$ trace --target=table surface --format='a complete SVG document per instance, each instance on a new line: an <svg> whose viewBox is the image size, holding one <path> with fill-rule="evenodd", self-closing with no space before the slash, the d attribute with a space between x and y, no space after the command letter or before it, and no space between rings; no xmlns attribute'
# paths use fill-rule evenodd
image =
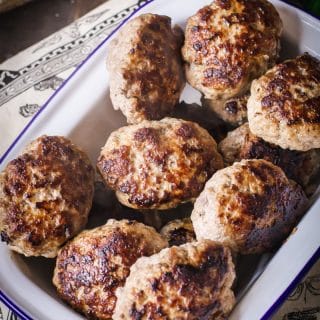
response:
<svg viewBox="0 0 320 320"><path fill-rule="evenodd" d="M22 6L10 11L6 12L0 14L0 63L19 52L67 25L82 16L89 11L101 4L105 2L105 0L35 0Z"/></svg>

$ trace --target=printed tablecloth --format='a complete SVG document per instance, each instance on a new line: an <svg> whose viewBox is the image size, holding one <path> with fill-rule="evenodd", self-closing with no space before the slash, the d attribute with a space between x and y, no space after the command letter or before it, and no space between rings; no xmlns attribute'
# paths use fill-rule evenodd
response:
<svg viewBox="0 0 320 320"><path fill-rule="evenodd" d="M80 62L126 17L146 1L133 0L110 0L68 26L18 54L0 65L0 155L4 153L15 138L32 117L41 107L48 98L73 71ZM277 320L286 319L316 320L320 318L320 261L318 261L302 282L297 286L283 306L273 318ZM0 320L14 320L19 318L0 301Z"/></svg>

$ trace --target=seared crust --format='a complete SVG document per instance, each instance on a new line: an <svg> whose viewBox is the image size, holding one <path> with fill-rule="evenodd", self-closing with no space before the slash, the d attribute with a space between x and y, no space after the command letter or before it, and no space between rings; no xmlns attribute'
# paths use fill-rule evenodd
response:
<svg viewBox="0 0 320 320"><path fill-rule="evenodd" d="M185 80L182 65L180 50L183 40L183 31L177 26L171 29L171 18L154 14L143 14L126 23L121 29L117 36L110 44L107 62L107 66L110 73L110 93L113 106L116 110L120 109L127 118L128 123L138 123L144 120L157 120L162 118L169 114L178 102L180 95L185 84Z"/></svg>
<svg viewBox="0 0 320 320"><path fill-rule="evenodd" d="M302 215L307 199L301 187L291 180L288 180L281 169L267 161L259 159L257 160L243 160L217 172L207 183L205 188L196 201L191 217L197 239L211 239L230 246L233 250L245 254L260 253L271 250L277 246L287 237Z"/></svg>
<svg viewBox="0 0 320 320"><path fill-rule="evenodd" d="M266 70L274 64L279 54L280 44L279 40L282 30L282 23L278 13L270 2L263 0L214 0L211 4L202 8L193 16L188 19L185 35L185 43L182 50L183 58L187 62L186 71L186 76L189 83L204 94L206 98L217 100L224 100L243 94L249 89L251 81L266 72Z"/></svg>
<svg viewBox="0 0 320 320"><path fill-rule="evenodd" d="M113 319L117 320L124 319L137 319L141 320L154 319L172 320L181 319L191 320L206 319L225 319L233 307L235 300L231 287L235 277L234 267L229 249L208 239L200 242L189 243L178 247L174 246L148 258L141 258L131 267L129 276L124 287L117 290L116 294L118 299Z"/></svg>
<svg viewBox="0 0 320 320"><path fill-rule="evenodd" d="M170 246L178 246L186 243L191 242L196 240L196 238L191 220L189 219L191 218L186 218L182 219L179 219L173 220L167 223L160 231L161 235L166 238Z"/></svg>
<svg viewBox="0 0 320 320"><path fill-rule="evenodd" d="M251 92L251 96L248 102L248 117L250 129L253 133L267 141L278 145L283 148L294 150L306 151L315 148L320 148L320 61L308 54L304 54L294 59L286 61L277 65L260 78L252 83Z"/></svg>
<svg viewBox="0 0 320 320"><path fill-rule="evenodd" d="M159 121L145 121L137 125L133 125L121 128L111 134L101 152L97 166L106 183L115 191L120 202L129 207L141 209L164 209L173 208L184 202L193 201L199 194L203 188L205 183L214 172L223 167L223 161L221 156L217 151L216 143L206 130L192 122L170 118L166 118Z"/></svg>
<svg viewBox="0 0 320 320"><path fill-rule="evenodd" d="M264 159L278 166L283 170L287 177L293 180L305 188L307 187L311 179L319 172L320 164L320 149L315 149L304 152L285 149L283 149L276 145L267 142L251 133L248 122L240 127L228 133L227 137L222 141L220 143L218 147L224 159L226 165L230 165L243 159Z"/></svg>
<svg viewBox="0 0 320 320"><path fill-rule="evenodd" d="M247 120L247 102L251 94L247 93L239 97L228 99L227 101L219 100L202 99L203 105L209 108L214 111L217 116L229 124L233 126L238 126L244 124Z"/></svg>
<svg viewBox="0 0 320 320"><path fill-rule="evenodd" d="M22 155L11 161L0 175L0 228L2 241L6 241L11 249L28 256L36 256L55 257L60 246L68 239L80 232L86 224L93 197L94 170L86 154L64 137L52 136L42 136L30 144Z"/></svg>
<svg viewBox="0 0 320 320"><path fill-rule="evenodd" d="M156 253L168 245L167 241L162 238L153 228L149 227L135 221L122 220L118 221L111 219L104 225L91 230L84 231L75 238L66 244L59 252L54 273L53 282L57 289L60 296L75 309L86 315L90 319L111 319L116 302L115 290L119 287L123 286L130 272L130 267L140 256L148 256Z"/></svg>

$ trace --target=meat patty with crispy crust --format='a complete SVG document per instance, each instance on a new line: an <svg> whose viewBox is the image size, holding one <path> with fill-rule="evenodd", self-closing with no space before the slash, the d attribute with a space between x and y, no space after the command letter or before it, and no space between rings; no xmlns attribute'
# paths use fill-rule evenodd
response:
<svg viewBox="0 0 320 320"><path fill-rule="evenodd" d="M254 134L271 143L276 144L285 149L304 151L317 148L320 148L320 61L306 53L294 59L288 60L277 65L257 80L252 83L251 91L251 95L248 101L248 120L250 129Z"/></svg>
<svg viewBox="0 0 320 320"><path fill-rule="evenodd" d="M286 149L283 149L276 145L267 142L251 133L248 123L247 123L228 133L227 137L222 141L219 144L218 148L224 159L226 165L230 165L243 159L264 159L273 163L281 168L287 176L288 178L293 180L305 188L307 188L311 180L319 173L320 165L320 149L313 149L305 152Z"/></svg>
<svg viewBox="0 0 320 320"><path fill-rule="evenodd" d="M84 231L64 246L60 251L57 258L53 281L61 298L71 305L76 310L84 314L90 319L111 319L117 299L115 293L117 288L123 286L130 272L130 267L140 256L148 256L157 253L168 245L167 241L163 238L153 228L137 222L125 220L118 221L111 219L104 225L94 229Z"/></svg>
<svg viewBox="0 0 320 320"><path fill-rule="evenodd" d="M197 197L203 188L205 183L215 171L223 167L223 161L221 156L217 151L217 146L215 141L206 130L195 123L173 118L166 118L159 121L145 121L139 124L123 127L113 132L102 149L97 166L107 185L114 189L120 202L129 207L140 209L166 209L173 208L182 203L192 201Z"/></svg>
<svg viewBox="0 0 320 320"><path fill-rule="evenodd" d="M211 4L202 8L194 15L188 19L185 34L185 41L182 51L183 57L186 62L186 76L189 83L204 94L206 98L216 100L225 100L244 94L250 87L251 81L266 72L275 62L278 56L280 48L280 37L282 30L282 23L279 15L273 5L265 0L214 0Z"/></svg>
<svg viewBox="0 0 320 320"><path fill-rule="evenodd" d="M197 239L211 239L229 246L236 252L244 254L262 253L273 249L285 239L299 220L304 212L307 199L301 187L293 181L288 179L280 168L267 161L260 159L243 160L219 171L213 175L196 201L191 217Z"/></svg>
<svg viewBox="0 0 320 320"><path fill-rule="evenodd" d="M93 197L94 181L94 170L86 154L64 137L52 136L42 136L27 146L23 154L11 161L0 175L0 228L2 241L6 241L11 249L28 256L36 256L55 257L60 246L83 229L86 224Z"/></svg>
<svg viewBox="0 0 320 320"><path fill-rule="evenodd" d="M235 276L234 265L232 261L230 249L210 240L190 243L165 249L153 256L140 258L130 269L130 274L123 288L119 288L116 293L118 299L113 320L136 319L145 320L149 319L170 320L183 319L187 320L210 319L226 319L235 303L234 295L231 289Z"/></svg>
<svg viewBox="0 0 320 320"><path fill-rule="evenodd" d="M109 47L107 62L107 66L110 73L110 93L111 99L114 109L120 109L126 117L128 123L138 123L144 120L157 120L169 115L179 100L180 95L185 84L185 80L180 51L183 40L183 31L178 27L171 28L171 19L168 17L149 13L138 16L125 24L121 29L116 37L111 43Z"/></svg>

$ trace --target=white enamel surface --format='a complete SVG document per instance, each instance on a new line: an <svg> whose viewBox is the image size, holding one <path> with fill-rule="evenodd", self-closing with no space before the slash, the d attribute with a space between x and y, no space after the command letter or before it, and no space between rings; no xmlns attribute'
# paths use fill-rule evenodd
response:
<svg viewBox="0 0 320 320"><path fill-rule="evenodd" d="M108 89L108 75L105 69L105 60L108 42L100 47L95 53L75 74L56 95L11 151L0 168L1 171L7 162L15 157L28 142L42 134L69 136L76 143L83 147L89 154L94 164L100 149L104 144L110 132L125 123L123 116L112 109ZM232 320L252 320L261 318L288 286L319 247L320 241L320 233L318 229L320 218L320 203L318 200L298 226L297 230L280 249L274 256L267 266L264 272L238 304L231 316ZM3 243L0 243L0 288L4 293L34 319L62 320L79 319L84 319L74 312L57 298L54 289L49 280L51 275L46 273L54 262L43 259L27 259L17 254L11 253ZM292 57L299 53L307 51L320 58L320 23L315 19L279 1L272 1L278 9L284 22L285 35L283 56ZM185 26L186 18L194 13L201 7L211 2L204 0L156 0L142 9L138 13L149 12L168 15L173 18L173 22ZM198 101L200 95L189 87L184 93L184 98L189 102Z"/></svg>

